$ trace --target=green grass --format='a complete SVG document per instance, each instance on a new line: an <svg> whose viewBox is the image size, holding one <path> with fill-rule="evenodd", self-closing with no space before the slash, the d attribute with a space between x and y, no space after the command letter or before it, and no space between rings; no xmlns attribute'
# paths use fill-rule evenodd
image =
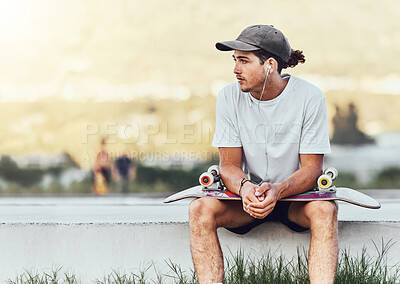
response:
<svg viewBox="0 0 400 284"><path fill-rule="evenodd" d="M229 284L244 283L255 284L274 283L295 284L309 283L307 268L308 259L306 250L299 248L296 255L290 261L282 255L276 255L270 251L260 258L256 258L246 254L241 250L226 257L225 276L224 283ZM347 283L368 284L391 284L400 283L400 264L389 266L387 262L387 254L394 244L393 240L386 243L382 240L380 246L375 243L376 255L370 255L365 246L359 254L352 254L350 249L341 250L335 282L337 284ZM141 269L137 273L114 270L109 274L91 282L97 284L145 284L149 283L160 284L165 283L188 284L196 284L197 280L193 270L186 271L179 265L170 260L166 261L168 271L163 273L152 263ZM75 284L79 283L77 276L70 274L60 274L61 267L49 273L38 274L27 271L13 280L8 280L8 284L50 284L62 283ZM155 275L152 279L149 275L152 269L155 273L150 274Z"/></svg>
<svg viewBox="0 0 400 284"><path fill-rule="evenodd" d="M10 279L5 283L12 284L69 284L76 284L81 283L77 280L77 276L72 273L65 273L61 274L62 267L57 268L53 268L50 272L42 272L44 273L26 271L22 274L18 276L14 279Z"/></svg>
<svg viewBox="0 0 400 284"><path fill-rule="evenodd" d="M110 284L142 284L149 283L146 274L149 267L144 270L141 271L137 274L132 273L128 274L114 270L113 272L108 275L104 276L101 280L98 279L93 282L96 284L101 284L105 283ZM152 282L155 283L162 283L160 282Z"/></svg>
<svg viewBox="0 0 400 284"><path fill-rule="evenodd" d="M373 257L368 254L365 247L363 249L359 257L352 257L350 254L350 250L344 250L341 255L337 273L337 279L336 283L399 283L400 271L400 266L390 267L388 265L386 256L388 251L394 244L394 242L390 241L386 244L382 241L380 249L374 242L374 245L378 255L377 257Z"/></svg>

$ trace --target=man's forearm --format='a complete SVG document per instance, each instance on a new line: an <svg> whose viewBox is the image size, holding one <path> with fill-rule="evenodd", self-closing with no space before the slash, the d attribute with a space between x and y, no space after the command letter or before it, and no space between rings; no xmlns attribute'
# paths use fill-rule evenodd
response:
<svg viewBox="0 0 400 284"><path fill-rule="evenodd" d="M234 165L221 165L220 168L220 174L225 186L232 192L238 194L239 194L240 185L243 178L247 179L247 175L245 174L241 168Z"/></svg>
<svg viewBox="0 0 400 284"><path fill-rule="evenodd" d="M297 171L290 176L286 181L279 183L275 184L279 192L279 199L289 196L299 194L304 192L314 187L318 178L322 173L322 167L315 165L308 165L303 167L302 167Z"/></svg>

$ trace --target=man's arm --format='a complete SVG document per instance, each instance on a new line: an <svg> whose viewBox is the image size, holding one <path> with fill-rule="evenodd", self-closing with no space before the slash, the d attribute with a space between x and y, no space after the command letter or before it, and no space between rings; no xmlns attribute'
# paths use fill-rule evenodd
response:
<svg viewBox="0 0 400 284"><path fill-rule="evenodd" d="M242 147L231 147L223 148L219 148L220 160L220 174L225 186L232 192L238 194L238 192L240 187L240 183L243 178L247 178L246 174L242 170Z"/></svg>
<svg viewBox="0 0 400 284"><path fill-rule="evenodd" d="M277 201L282 198L293 195L299 194L308 190L315 186L318 177L322 174L323 160L323 154L300 154L301 168L294 173L284 182L274 184L264 183L257 189L255 194L259 197L260 202L251 203L246 206L246 210L255 218L265 218L273 209Z"/></svg>
<svg viewBox="0 0 400 284"><path fill-rule="evenodd" d="M275 184L279 192L279 199L289 196L299 194L304 192L314 187L319 176L322 174L323 160L324 154L300 154L301 168L291 175L286 181L279 183Z"/></svg>
<svg viewBox="0 0 400 284"><path fill-rule="evenodd" d="M259 202L255 194L256 190L259 186L255 185L250 182L244 183L241 190L239 195L240 184L242 180L248 178L246 174L242 171L242 151L243 151L241 147L219 147L220 159L220 174L225 186L232 192L237 194L242 197L243 205L244 210L249 213L245 208L252 202Z"/></svg>

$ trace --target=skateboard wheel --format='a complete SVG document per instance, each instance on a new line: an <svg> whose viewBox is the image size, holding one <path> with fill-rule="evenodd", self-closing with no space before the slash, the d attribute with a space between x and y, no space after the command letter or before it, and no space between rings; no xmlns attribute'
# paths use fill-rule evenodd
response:
<svg viewBox="0 0 400 284"><path fill-rule="evenodd" d="M331 177L332 181L336 179L338 175L338 171L334 168L332 167L328 167L328 168L324 170L324 174L327 175L329 175Z"/></svg>
<svg viewBox="0 0 400 284"><path fill-rule="evenodd" d="M325 190L331 187L332 185L332 178L328 175L324 175L326 174L322 175L318 178L318 188L321 190Z"/></svg>
<svg viewBox="0 0 400 284"><path fill-rule="evenodd" d="M214 177L211 173L207 172L205 172L199 177L199 181L202 186L204 187L208 187L214 183Z"/></svg>
<svg viewBox="0 0 400 284"><path fill-rule="evenodd" d="M213 173L214 170L217 176L218 174L219 176L219 166L215 165L213 165L209 167L207 171L209 173Z"/></svg>

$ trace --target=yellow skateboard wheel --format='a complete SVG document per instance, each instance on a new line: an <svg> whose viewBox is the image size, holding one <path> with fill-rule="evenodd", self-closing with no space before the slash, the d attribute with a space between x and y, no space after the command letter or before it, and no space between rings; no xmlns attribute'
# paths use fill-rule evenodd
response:
<svg viewBox="0 0 400 284"><path fill-rule="evenodd" d="M325 190L331 187L332 185L332 178L328 175L324 175L326 174L319 176L318 180L317 185L318 183L318 188L321 190Z"/></svg>

